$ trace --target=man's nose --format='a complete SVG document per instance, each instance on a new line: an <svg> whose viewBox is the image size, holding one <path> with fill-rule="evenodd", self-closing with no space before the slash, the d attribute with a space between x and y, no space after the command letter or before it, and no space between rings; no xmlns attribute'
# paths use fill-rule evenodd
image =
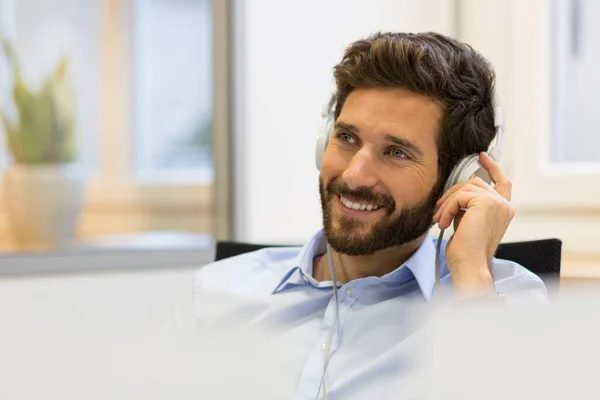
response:
<svg viewBox="0 0 600 400"><path fill-rule="evenodd" d="M348 167L341 176L344 180L353 191L360 187L366 187L373 188L377 183L377 178L375 166L375 161L367 148L362 148L353 156Z"/></svg>

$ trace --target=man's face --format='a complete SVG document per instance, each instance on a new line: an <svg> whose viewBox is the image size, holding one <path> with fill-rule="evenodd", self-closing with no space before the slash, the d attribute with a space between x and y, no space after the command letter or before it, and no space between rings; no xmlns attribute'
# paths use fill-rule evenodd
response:
<svg viewBox="0 0 600 400"><path fill-rule="evenodd" d="M442 108L429 98L402 89L354 89L348 97L336 122L335 129L323 158L319 182L325 234L330 245L338 252L350 255L368 255L385 248L402 245L421 237L432 225L435 203L441 194L441 184L438 180L438 156L436 144Z"/></svg>

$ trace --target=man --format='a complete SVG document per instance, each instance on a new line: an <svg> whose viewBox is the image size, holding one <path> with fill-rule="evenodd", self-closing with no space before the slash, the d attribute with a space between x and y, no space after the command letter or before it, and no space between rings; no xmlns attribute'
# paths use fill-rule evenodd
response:
<svg viewBox="0 0 600 400"><path fill-rule="evenodd" d="M435 276L436 243L427 233L435 222L444 230L454 223L455 233L442 247L442 288L451 291L455 302L500 301L526 297L545 297L545 287L539 278L515 263L492 258L515 212L510 203L511 183L494 160L484 153L495 135L493 106L494 73L487 61L468 46L438 34L380 33L351 44L334 70L336 85L333 134L322 158L319 183L324 227L302 248L267 249L226 260L202 268L197 277L196 290L199 300L205 292L224 294L226 306L220 301L198 300L198 317L205 327L213 324L230 329L266 325L257 366L274 354L285 354L274 364L273 391L285 398L314 399L324 395L339 399L406 398L418 391L410 380L411 351L417 348L415 335L433 304ZM472 153L480 153L480 162L490 175L494 187L477 178L458 184L443 193L444 184L456 162ZM334 297L331 267L335 273L339 293ZM331 248L331 265L327 252L327 243Z"/></svg>

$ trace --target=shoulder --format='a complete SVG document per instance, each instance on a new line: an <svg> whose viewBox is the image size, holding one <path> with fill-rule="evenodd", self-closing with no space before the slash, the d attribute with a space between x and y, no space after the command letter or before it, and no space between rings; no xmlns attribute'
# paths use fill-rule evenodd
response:
<svg viewBox="0 0 600 400"><path fill-rule="evenodd" d="M543 299L547 299L547 288L541 278L518 263L513 261L494 257L492 260L492 273L496 290L503 293L511 295L510 298ZM448 240L444 239L442 243L442 257L445 264L445 250ZM437 243L437 239L433 239L434 246ZM446 273L448 273L446 265Z"/></svg>
<svg viewBox="0 0 600 400"><path fill-rule="evenodd" d="M495 285L497 290L504 293L521 293L528 296L544 298L547 296L547 290L545 285L541 278L524 267L517 263L509 260L493 258L492 263L492 271L494 278Z"/></svg>
<svg viewBox="0 0 600 400"><path fill-rule="evenodd" d="M227 288L241 288L256 289L260 286L273 289L287 271L293 267L296 262L301 247L279 247L277 248L266 248L210 263L200 268L195 276L195 288L209 288L215 290Z"/></svg>

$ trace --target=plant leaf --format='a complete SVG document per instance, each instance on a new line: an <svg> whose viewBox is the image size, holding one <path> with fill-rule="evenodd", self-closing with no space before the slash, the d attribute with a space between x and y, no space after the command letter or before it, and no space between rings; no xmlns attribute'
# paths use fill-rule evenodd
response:
<svg viewBox="0 0 600 400"><path fill-rule="evenodd" d="M36 92L30 90L21 77L20 71L16 62L16 56L10 44L6 41L2 41L2 45L7 55L12 60L14 79L13 96L18 115L18 123L13 126L3 113L2 119L7 128L7 136L10 149L16 162L21 163L62 163L74 161L75 157L74 122L75 107L74 94L68 79L68 58L61 59L55 70L45 80L40 90Z"/></svg>
<svg viewBox="0 0 600 400"><path fill-rule="evenodd" d="M13 70L17 71L21 68L19 68L18 59L14 50L12 43L8 40L4 38L0 38L0 43L5 54L7 58L9 65Z"/></svg>

